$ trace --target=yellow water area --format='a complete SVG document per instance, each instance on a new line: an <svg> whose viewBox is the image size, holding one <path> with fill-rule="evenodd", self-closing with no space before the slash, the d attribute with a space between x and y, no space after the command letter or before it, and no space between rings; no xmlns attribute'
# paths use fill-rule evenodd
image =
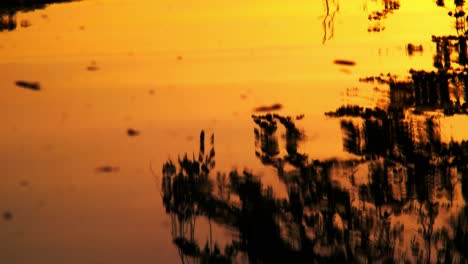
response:
<svg viewBox="0 0 468 264"><path fill-rule="evenodd" d="M358 82L358 78L389 72L405 76L410 68L432 70L432 56L436 52L430 36L454 33L453 22L447 15L447 9L438 7L431 1L401 1L401 8L388 15L382 22L386 29L381 32L368 32L368 14L382 7L377 1L329 1L328 17L325 1L248 0L84 0L70 3L51 5L42 10L16 14L16 20L29 20L32 26L0 33L0 117L2 124L0 131L0 163L2 183L0 187L0 211L12 211L12 221L0 223L0 263L80 263L169 263L179 260L169 232L169 221L161 205L158 176L163 162L180 154L196 150L200 129L215 134L217 169L224 171L234 168L250 168L262 176L269 173L255 157L252 115L254 107L279 103L284 106L279 112L288 115L305 114L305 119L297 123L308 135L302 150L315 158L344 157L338 120L328 120L323 114L353 100L373 105L378 99L372 89ZM39 92L15 86L16 80L37 81L42 86ZM423 44L424 51L409 58L405 48L408 43ZM98 174L94 169L105 165L119 167L119 172ZM333 64L337 58L356 62L355 67ZM140 135L130 138L126 132L129 127L140 131ZM357 87L359 94L349 95L345 91Z"/></svg>

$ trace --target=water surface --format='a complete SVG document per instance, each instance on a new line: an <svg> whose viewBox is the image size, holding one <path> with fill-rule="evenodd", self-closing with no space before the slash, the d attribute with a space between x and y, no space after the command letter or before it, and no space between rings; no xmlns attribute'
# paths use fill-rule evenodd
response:
<svg viewBox="0 0 468 264"><path fill-rule="evenodd" d="M0 164L2 180L0 187L0 211L4 217L0 222L0 263L168 263L199 260L212 231L208 255L215 256L213 242L218 243L222 255L227 244L238 255L231 259L241 262L268 261L277 257L302 257L329 262L334 258L357 262L408 259L434 262L439 258L467 262L458 244L445 241L466 241L466 178L464 168L464 154L462 140L466 138L466 118L462 113L465 100L463 74L453 77L453 72L465 72L459 53L458 35L464 35L447 12L457 10L452 1L441 7L432 1L214 1L83 0L39 6L2 7L4 26L0 34L1 139ZM250 211L227 212L222 209L250 204L232 181L225 184L235 197L230 200L213 190L190 198L185 207L199 210L188 218L164 202L162 165L171 159L178 168L178 156L199 154L199 134L203 129L206 134L207 155L210 135L215 134L216 164L204 181L215 185L217 174L237 170L245 187L256 186L247 193L256 197L251 203L264 209L263 217L246 229L234 221L251 217ZM445 79L431 79L418 87L449 82L447 99L439 94L433 99L416 94L417 74L410 69L451 75ZM386 110L370 117L359 112L324 115L344 105ZM400 188L414 186L433 178L424 190L396 190L388 177L394 168L401 171ZM262 120L268 112L279 114L275 119L279 130L271 132L254 122L252 113ZM189 218L196 221L195 235L184 237L170 229L178 224L186 225ZM301 136L290 142L291 136L279 120L291 116ZM392 92L403 86L410 90L411 99L398 101ZM362 221L366 217L370 220L369 244L363 244ZM439 37L456 35L450 50L446 42L438 45L431 36ZM17 86L16 81L38 82L40 90ZM189 253L181 241L199 244L200 251ZM385 82L362 82L363 78L382 75ZM302 180L286 181L281 169ZM308 156L301 160L287 160L289 156L296 158L294 150ZM301 201L300 210L291 211L295 197ZM248 230L261 224L266 224L255 236ZM389 231L394 229L396 246L391 247ZM435 55L442 55L442 65L436 64ZM305 169L328 172L303 174ZM277 154L268 144L278 142ZM280 232L293 232L290 241ZM188 192L199 185L189 181ZM200 196L214 203L200 204ZM313 225L312 215L324 223ZM231 242L243 234L240 245ZM408 130L408 135L388 135ZM244 170L252 174L252 179L242 175ZM307 192L299 187L315 185ZM437 214L431 209L443 205ZM269 185L273 194L264 194ZM282 198L284 207L275 206ZM183 172L184 178L195 172Z"/></svg>

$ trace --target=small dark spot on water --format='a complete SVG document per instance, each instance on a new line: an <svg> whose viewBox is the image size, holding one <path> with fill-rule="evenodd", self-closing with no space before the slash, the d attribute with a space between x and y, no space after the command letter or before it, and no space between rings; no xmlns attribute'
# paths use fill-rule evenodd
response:
<svg viewBox="0 0 468 264"><path fill-rule="evenodd" d="M194 137L192 136L187 136L186 139L188 141L193 141L194 139Z"/></svg>
<svg viewBox="0 0 468 264"><path fill-rule="evenodd" d="M254 109L255 112L265 112L274 111L282 109L282 104L278 103L273 104L268 106L260 106Z"/></svg>
<svg viewBox="0 0 468 264"><path fill-rule="evenodd" d="M120 168L115 166L105 165L101 166L100 166L95 169L97 171L95 172L102 173L112 173L120 171Z"/></svg>
<svg viewBox="0 0 468 264"><path fill-rule="evenodd" d="M127 129L127 135L130 136L137 136L141 133L139 131L131 128Z"/></svg>
<svg viewBox="0 0 468 264"><path fill-rule="evenodd" d="M79 30L85 30L85 26L81 25L80 27L79 25Z"/></svg>
<svg viewBox="0 0 468 264"><path fill-rule="evenodd" d="M336 59L338 60L334 60L334 64L341 65L350 66L354 66L357 64L353 61L349 60Z"/></svg>
<svg viewBox="0 0 468 264"><path fill-rule="evenodd" d="M149 89L149 94L152 95L156 94L155 93L155 92L152 88L150 91Z"/></svg>
<svg viewBox="0 0 468 264"><path fill-rule="evenodd" d="M19 182L19 185L22 187L28 187L30 184L30 182L26 180L23 180Z"/></svg>
<svg viewBox="0 0 468 264"><path fill-rule="evenodd" d="M247 99L247 95L246 94L242 94L241 93L240 98L243 100Z"/></svg>
<svg viewBox="0 0 468 264"><path fill-rule="evenodd" d="M13 216L13 214L11 212L7 211L6 210L3 214L3 218L7 221L8 221L12 220Z"/></svg>
<svg viewBox="0 0 468 264"><path fill-rule="evenodd" d="M46 201L45 201L41 199L42 200L38 200L36 204L38 208L42 208L46 206L47 205Z"/></svg>
<svg viewBox="0 0 468 264"><path fill-rule="evenodd" d="M178 57L177 55L177 60L181 61L182 59L183 61L183 57L179 55Z"/></svg>
<svg viewBox="0 0 468 264"><path fill-rule="evenodd" d="M89 65L85 68L89 71L95 71L99 70L99 66L98 68L97 63L96 61L92 61L91 60L90 65Z"/></svg>
<svg viewBox="0 0 468 264"><path fill-rule="evenodd" d="M20 26L26 28L31 26L33 24L28 20L24 19L20 21Z"/></svg>
<svg viewBox="0 0 468 264"><path fill-rule="evenodd" d="M16 85L20 87L32 90L39 91L41 88L39 82L33 82L27 81L19 80L15 82Z"/></svg>
<svg viewBox="0 0 468 264"><path fill-rule="evenodd" d="M44 19L48 19L48 15L47 14L43 14L40 16Z"/></svg>

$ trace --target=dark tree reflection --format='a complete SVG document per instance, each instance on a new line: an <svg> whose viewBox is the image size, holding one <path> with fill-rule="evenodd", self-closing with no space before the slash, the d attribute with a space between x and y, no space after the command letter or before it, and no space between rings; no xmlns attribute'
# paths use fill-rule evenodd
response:
<svg viewBox="0 0 468 264"><path fill-rule="evenodd" d="M210 174L214 168L214 140L211 141L211 151L205 151L205 136L203 131L200 136L200 154L191 158L186 155L176 163L169 161L163 165L162 197L167 213L171 216L173 243L178 249L183 262L212 263L230 263L239 261L239 256L244 256L252 263L309 263L314 262L399 263L468 263L468 207L466 203L468 196L468 141L442 141L440 119L453 115L467 114L468 103L466 60L466 35L460 33L456 36L432 37L436 48L434 59L435 71L409 70L409 79L400 79L392 74L361 78L360 81L385 86L388 102L385 106L365 108L359 105L345 105L324 114L340 123L343 140L343 149L355 157L344 160L317 160L302 152L301 145L306 136L299 125L301 119L275 114L253 115L255 155L264 165L274 168L275 175L285 187L286 197L280 198L273 187L265 186L259 177L248 171ZM212 221L233 232L232 239L222 249L211 234ZM199 217L206 218L211 235L205 242L194 233ZM400 6L397 1L386 1L385 7L393 11ZM457 19L463 9L464 1L456 1ZM437 5L444 6L444 1L437 1Z"/></svg>
<svg viewBox="0 0 468 264"><path fill-rule="evenodd" d="M253 116L257 148L256 155L265 165L274 167L280 180L285 184L288 198L276 198L272 187L265 187L258 177L247 171L209 176L214 166L214 147L206 154L204 144L204 132L200 137L200 152L198 156L180 158L177 166L169 160L163 167L162 195L164 204L173 224L172 235L183 262L198 262L203 263L236 262L238 254L244 254L251 263L334 261L359 262L467 262L466 248L468 225L467 208L464 202L468 194L466 186L468 158L468 142L442 144L432 120L426 122L425 140L416 137L411 132L410 123L403 120L401 114L389 113L383 115L382 110L355 109L344 112L370 120L359 129L352 123L342 123L346 130L345 147L363 158L351 160L310 160L298 150L303 134L297 127L293 119L277 115ZM206 217L209 221L211 231L211 220L235 232L232 240L222 252L210 236L203 249L195 234L196 221L197 217ZM360 165L367 167L368 175L354 175ZM278 142L281 137L278 131L284 131L284 142ZM386 138L385 143L377 145L376 140ZM357 143L348 143L353 137ZM284 169L287 164L294 169ZM379 147L368 147L370 143ZM349 179L342 177L350 173ZM435 223L443 220L445 224Z"/></svg>
<svg viewBox="0 0 468 264"><path fill-rule="evenodd" d="M26 12L45 8L48 4L57 3L62 3L67 2L78 1L80 0L23 0L19 1L15 0L2 0L0 3L0 31L14 31L17 27L16 12Z"/></svg>
<svg viewBox="0 0 468 264"><path fill-rule="evenodd" d="M368 16L369 24L370 22L368 29L369 32L380 32L384 30L385 30L384 20L388 17L387 16L400 8L400 1L398 0L382 0L380 4L381 8L382 9L371 11Z"/></svg>

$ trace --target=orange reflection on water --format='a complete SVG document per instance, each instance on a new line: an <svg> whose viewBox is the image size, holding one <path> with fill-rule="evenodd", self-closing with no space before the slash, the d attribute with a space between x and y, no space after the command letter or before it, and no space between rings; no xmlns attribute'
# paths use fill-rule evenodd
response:
<svg viewBox="0 0 468 264"><path fill-rule="evenodd" d="M372 105L377 101L371 86L353 97L346 93L361 85L360 77L390 72L406 76L410 68L431 70L435 48L430 36L453 33L453 21L447 18L447 9L439 8L430 1L407 1L385 19L385 31L368 33L368 14L383 7L371 1L342 1L328 7L335 12L332 22L333 36L323 43L326 8L323 1L213 1L170 1L90 0L50 6L43 10L17 14L17 20L30 20L31 26L0 33L0 87L4 87L0 101L2 119L0 165L4 174L0 188L0 210L12 210L13 222L0 226L0 235L10 242L5 262L29 263L32 258L47 263L55 258L80 263L97 260L127 263L133 260L171 262L178 257L169 235L159 224L168 224L159 197L159 183L149 169L150 162L157 173L167 158L177 159L177 153L196 151L198 131L205 129L216 134L218 170L251 168L268 178L273 173L256 160L251 115L255 107L279 103L284 106L279 112L286 115L305 115L301 123L307 136L301 148L313 158L350 157L343 149L339 123L324 116L325 112L352 101ZM16 80L37 81L42 86L39 92L15 86ZM405 48L409 42L425 47L421 55L407 56ZM99 166L118 166L120 171L107 174L95 173ZM355 61L355 66L333 64L336 59ZM129 138L126 132L130 127L142 133ZM266 179L279 189L283 187L276 179ZM21 189L18 183L26 179L31 185Z"/></svg>

